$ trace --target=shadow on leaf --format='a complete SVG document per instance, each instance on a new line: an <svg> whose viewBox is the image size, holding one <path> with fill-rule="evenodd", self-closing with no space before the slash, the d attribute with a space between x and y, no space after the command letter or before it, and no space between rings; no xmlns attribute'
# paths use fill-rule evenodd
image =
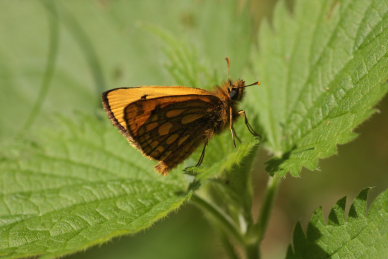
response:
<svg viewBox="0 0 388 259"><path fill-rule="evenodd" d="M292 246L290 245L288 249L286 258L289 259L316 258L314 259L328 258L331 256L320 247L317 241L322 237L322 234L318 228L311 223L310 222L307 228L306 235L305 235L300 223L298 223L295 228L294 235L294 242Z"/></svg>

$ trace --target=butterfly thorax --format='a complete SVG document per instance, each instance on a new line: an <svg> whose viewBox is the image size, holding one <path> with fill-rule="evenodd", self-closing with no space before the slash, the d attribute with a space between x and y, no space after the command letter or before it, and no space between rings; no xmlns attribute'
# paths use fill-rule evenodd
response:
<svg viewBox="0 0 388 259"><path fill-rule="evenodd" d="M222 107L219 108L219 119L218 117L219 122L215 129L216 134L222 131L229 126L230 122L230 117L234 121L239 118L238 111L238 104L242 99L244 95L244 91L245 81L241 80L232 81L228 80L222 87L218 87L215 91L215 95L220 99L222 103ZM229 114L232 113L232 116Z"/></svg>

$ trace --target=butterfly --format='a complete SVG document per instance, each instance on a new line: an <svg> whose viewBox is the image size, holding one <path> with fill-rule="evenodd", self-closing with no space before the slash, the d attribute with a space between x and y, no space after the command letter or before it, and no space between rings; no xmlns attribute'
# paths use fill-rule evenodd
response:
<svg viewBox="0 0 388 259"><path fill-rule="evenodd" d="M129 141L133 145L137 148L146 156L159 162L155 167L157 171L163 175L167 175L171 170L187 158L203 143L203 149L196 167L202 164L208 142L213 136L228 128L231 132L234 146L236 146L235 138L239 139L234 129L233 124L238 118L242 116L249 131L255 136L259 136L248 121L245 111L237 109L237 104L243 99L245 87L261 84L258 82L248 85L242 80L227 80L222 86L218 86L215 90L209 91L202 89L183 86L146 86L112 89L103 93L102 98L104 107L113 123ZM230 70L230 59L226 58L228 66L228 75Z"/></svg>

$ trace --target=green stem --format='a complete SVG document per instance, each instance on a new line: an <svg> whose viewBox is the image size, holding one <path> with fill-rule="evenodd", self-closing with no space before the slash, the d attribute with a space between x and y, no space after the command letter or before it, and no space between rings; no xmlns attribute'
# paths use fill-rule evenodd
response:
<svg viewBox="0 0 388 259"><path fill-rule="evenodd" d="M252 259L256 259L260 258L260 249L259 251L260 244L264 237L264 235L267 229L274 202L281 179L282 178L275 175L274 177L269 177L267 184L267 189L264 198L264 202L257 222L253 226L249 227L246 235L246 239L245 244L246 242L245 251L246 249L247 258Z"/></svg>
<svg viewBox="0 0 388 259"><path fill-rule="evenodd" d="M270 216L279 185L281 181L281 177L279 177L276 175L273 177L269 177L267 184L267 188L266 193L264 199L264 201L259 218L255 226L254 225L254 230L257 234L258 239L259 243L263 240L264 236L265 233L267 229Z"/></svg>
<svg viewBox="0 0 388 259"><path fill-rule="evenodd" d="M221 240L225 249L227 254L228 254L230 259L239 259L239 257L233 245L228 238L224 233L221 233Z"/></svg>
<svg viewBox="0 0 388 259"><path fill-rule="evenodd" d="M207 201L199 196L195 194L191 197L191 202L195 205L207 212L213 217L216 222L220 224L224 231L234 237L239 243L244 244L245 244L245 242L242 234L238 228L235 225L228 215L227 215L220 209L213 204Z"/></svg>
<svg viewBox="0 0 388 259"><path fill-rule="evenodd" d="M260 258L259 247L259 242L254 242L252 243L248 243L245 247L246 258L249 259L258 259Z"/></svg>

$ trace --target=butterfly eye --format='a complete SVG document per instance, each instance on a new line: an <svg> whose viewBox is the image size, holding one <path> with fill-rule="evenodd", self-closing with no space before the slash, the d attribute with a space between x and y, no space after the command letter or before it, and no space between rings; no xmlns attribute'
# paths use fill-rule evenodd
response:
<svg viewBox="0 0 388 259"><path fill-rule="evenodd" d="M239 92L238 88L232 88L230 91L230 98L233 100L237 100L239 96Z"/></svg>

